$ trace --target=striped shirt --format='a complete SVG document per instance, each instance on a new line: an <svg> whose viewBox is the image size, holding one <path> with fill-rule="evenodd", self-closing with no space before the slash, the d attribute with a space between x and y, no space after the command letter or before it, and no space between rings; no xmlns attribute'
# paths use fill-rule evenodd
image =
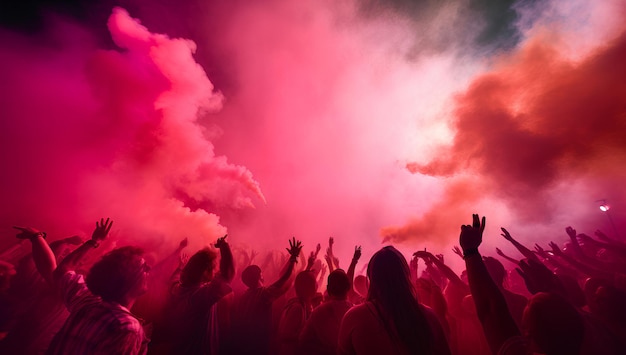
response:
<svg viewBox="0 0 626 355"><path fill-rule="evenodd" d="M99 297L94 296L88 289L82 276L71 271L64 274L57 283L63 301L71 314L59 332L54 337L46 354L146 354L148 341L140 322L128 309L114 302L105 302Z"/></svg>

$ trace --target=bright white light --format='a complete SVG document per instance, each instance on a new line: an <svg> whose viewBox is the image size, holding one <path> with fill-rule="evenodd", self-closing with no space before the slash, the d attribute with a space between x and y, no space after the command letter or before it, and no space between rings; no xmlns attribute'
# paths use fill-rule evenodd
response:
<svg viewBox="0 0 626 355"><path fill-rule="evenodd" d="M610 207L608 205L604 204L603 204L599 206L600 210L604 212L607 212L608 211Z"/></svg>

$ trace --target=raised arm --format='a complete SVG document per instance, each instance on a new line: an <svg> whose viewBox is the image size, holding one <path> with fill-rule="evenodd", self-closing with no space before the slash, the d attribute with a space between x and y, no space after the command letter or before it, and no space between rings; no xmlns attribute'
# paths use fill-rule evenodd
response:
<svg viewBox="0 0 626 355"><path fill-rule="evenodd" d="M513 259L515 258L510 257L503 253L501 249L497 248L496 249L496 253L503 258L508 261L515 264L516 266L519 264L519 260Z"/></svg>
<svg viewBox="0 0 626 355"><path fill-rule="evenodd" d="M96 228L95 228L91 238L73 251L63 259L54 272L54 279L56 280L68 271L75 270L82 258L91 250L98 247L101 241L106 238L114 222L107 218L105 222L104 218L96 222Z"/></svg>
<svg viewBox="0 0 626 355"><path fill-rule="evenodd" d="M306 271L310 271L312 268L318 256L321 249L321 244L318 243L316 247L316 248L315 252L311 252L311 253L308 259L307 264Z"/></svg>
<svg viewBox="0 0 626 355"><path fill-rule="evenodd" d="M223 280L229 283L232 281L235 275L235 268L233 255L229 245L226 239L228 235L225 235L217 240L214 246L220 250L220 271L219 269L220 276Z"/></svg>
<svg viewBox="0 0 626 355"><path fill-rule="evenodd" d="M46 241L46 233L41 232L36 229L28 227L20 227L14 226L13 228L21 232L15 236L20 239L28 239L32 245L32 254L35 265L38 271L47 282L52 283L53 279L52 275L56 267L56 260L55 255Z"/></svg>
<svg viewBox="0 0 626 355"><path fill-rule="evenodd" d="M444 276L458 287L467 290L468 287L454 271L446 265L438 258L431 253L427 251L417 251L413 255L423 259L426 262L430 262L434 264L437 268Z"/></svg>
<svg viewBox="0 0 626 355"><path fill-rule="evenodd" d="M595 239L585 234L578 234L577 238L584 243L592 245L598 248L603 248L611 252L611 253L619 255L622 258L626 258L626 245L618 242L603 242ZM603 235L603 233L598 230L595 235Z"/></svg>
<svg viewBox="0 0 626 355"><path fill-rule="evenodd" d="M298 259L300 253L302 248L302 243L293 237L289 242L289 248L285 248L290 256L285 267L284 267L278 280L271 285L268 290L273 293L273 296L276 297L282 294L286 291L284 287L287 282L291 276Z"/></svg>
<svg viewBox="0 0 626 355"><path fill-rule="evenodd" d="M462 259L463 259L463 257L462 250L457 246L453 246L452 251Z"/></svg>
<svg viewBox="0 0 626 355"><path fill-rule="evenodd" d="M576 269L581 272L591 277L596 277L603 278L609 280L613 280L614 272L609 272L580 261L573 257L564 253L556 243L550 242L550 246L555 256L557 256L571 265Z"/></svg>
<svg viewBox="0 0 626 355"><path fill-rule="evenodd" d="M350 287L352 288L355 271L356 265L358 262L361 256L361 246L355 246L355 249L352 260L347 272L347 276L350 282Z"/></svg>
<svg viewBox="0 0 626 355"><path fill-rule="evenodd" d="M333 237L329 237L328 246L326 250L325 259L327 263L328 267L328 271L331 272L335 270L337 268L339 268L338 261L338 259L334 256L333 247L334 243L334 239Z"/></svg>
<svg viewBox="0 0 626 355"><path fill-rule="evenodd" d="M180 276L182 272L182 271L189 260L189 257L185 252L181 253L180 252L178 265L176 268L173 272L168 281L168 284L171 285L180 281Z"/></svg>
<svg viewBox="0 0 626 355"><path fill-rule="evenodd" d="M522 254L526 258L530 259L534 259L537 261L539 261L538 257L529 249L519 242L515 240L505 228L501 227L502 232L504 232L500 235L502 236L508 241L512 243Z"/></svg>
<svg viewBox="0 0 626 355"><path fill-rule="evenodd" d="M485 226L485 216L481 221L478 215L473 214L473 225L461 225L460 243L464 256L468 277L469 285L479 318L492 353L496 354L505 342L512 337L520 336L520 333L510 313L503 295L491 277L477 248L482 244L482 236Z"/></svg>

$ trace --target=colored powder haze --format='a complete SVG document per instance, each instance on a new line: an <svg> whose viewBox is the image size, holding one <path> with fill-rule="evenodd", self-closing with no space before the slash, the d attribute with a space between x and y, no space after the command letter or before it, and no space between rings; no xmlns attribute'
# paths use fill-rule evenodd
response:
<svg viewBox="0 0 626 355"><path fill-rule="evenodd" d="M346 262L354 245L363 245L366 258L384 242L393 242L406 252L424 248L450 255L450 247L457 243L459 227L476 212L487 215L486 254L496 245L506 245L498 235L500 225L528 243L565 239L564 226L571 225L590 234L597 228L614 232L595 200L607 199L617 226L622 226L626 194L620 184L626 176L626 65L626 9L622 1L593 2L505 1L391 2L273 1L260 4L190 5L171 8L128 2L133 17L122 8L107 8L108 22L84 21L48 14L42 30L25 34L7 30L0 31L0 83L2 191L2 247L14 243L11 225L32 225L58 236L89 233L96 218L109 215L115 222L114 244L136 243L164 254L187 236L195 249L228 232L232 243L280 250L292 234L305 242L305 252L331 235L337 240L338 255ZM115 46L107 48L99 37L106 25Z"/></svg>

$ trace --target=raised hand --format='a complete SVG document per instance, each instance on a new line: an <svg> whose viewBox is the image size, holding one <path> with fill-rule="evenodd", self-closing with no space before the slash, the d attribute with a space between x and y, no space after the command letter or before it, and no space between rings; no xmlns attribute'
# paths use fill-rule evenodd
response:
<svg viewBox="0 0 626 355"><path fill-rule="evenodd" d="M409 264L410 270L417 270L418 266L418 262L419 258L418 257L414 255L411 259Z"/></svg>
<svg viewBox="0 0 626 355"><path fill-rule="evenodd" d="M315 262L316 258L316 252L312 251L311 252L307 261L307 270L311 270Z"/></svg>
<svg viewBox="0 0 626 355"><path fill-rule="evenodd" d="M333 258L329 254L325 254L324 257L325 260L327 264L331 270L331 272L334 271Z"/></svg>
<svg viewBox="0 0 626 355"><path fill-rule="evenodd" d="M594 233L598 238L608 242L612 241L606 234L599 230L596 230Z"/></svg>
<svg viewBox="0 0 626 355"><path fill-rule="evenodd" d="M302 248L302 245L301 241L296 240L294 236L291 241L290 239L289 242L289 248L285 248L291 257L295 260L296 260L300 253Z"/></svg>
<svg viewBox="0 0 626 355"><path fill-rule="evenodd" d="M42 232L34 228L30 227L25 227L13 226L13 228L19 230L17 231L21 231L15 236L19 239L29 239L33 238L37 236L45 236L45 233Z"/></svg>
<svg viewBox="0 0 626 355"><path fill-rule="evenodd" d="M501 229L503 233L500 235L503 236L506 240L510 241L513 241L513 239L509 232L504 228L502 227Z"/></svg>
<svg viewBox="0 0 626 355"><path fill-rule="evenodd" d="M188 238L184 238L179 244L179 249L181 250L188 246Z"/></svg>
<svg viewBox="0 0 626 355"><path fill-rule="evenodd" d="M534 248L537 254L544 258L545 258L549 255L547 253L539 244L535 243L535 247Z"/></svg>
<svg viewBox="0 0 626 355"><path fill-rule="evenodd" d="M217 239L215 243L215 247L219 249L227 245L226 239L228 235L229 234L227 234L222 237Z"/></svg>
<svg viewBox="0 0 626 355"><path fill-rule="evenodd" d="M501 249L497 248L496 247L496 252L499 256L503 257L507 257L506 256L502 251Z"/></svg>
<svg viewBox="0 0 626 355"><path fill-rule="evenodd" d="M550 248L551 246L552 252L556 255L562 255L563 253L563 252L557 244L551 241L549 244Z"/></svg>
<svg viewBox="0 0 626 355"><path fill-rule="evenodd" d="M574 230L571 226L567 226L565 230L569 237L572 238L576 238L577 234L575 228Z"/></svg>
<svg viewBox="0 0 626 355"><path fill-rule="evenodd" d="M435 258L435 256L431 253L425 250L423 251L418 251L413 254L415 257L420 258L427 262L428 262Z"/></svg>
<svg viewBox="0 0 626 355"><path fill-rule="evenodd" d="M587 245L590 245L593 244L598 242L589 236L583 233L580 234L576 237L582 242Z"/></svg>
<svg viewBox="0 0 626 355"><path fill-rule="evenodd" d="M464 258L463 255L462 251L458 246L454 246L452 249L453 252L463 259Z"/></svg>
<svg viewBox="0 0 626 355"><path fill-rule="evenodd" d="M543 264L533 259L521 260L519 266L516 270L523 278L529 292L533 294L554 290L556 284L555 275Z"/></svg>
<svg viewBox="0 0 626 355"><path fill-rule="evenodd" d="M334 239L333 237L329 237L329 246L331 249L332 251L332 247L334 244Z"/></svg>
<svg viewBox="0 0 626 355"><path fill-rule="evenodd" d="M459 240L460 245L464 252L465 255L468 250L473 250L477 249L482 242L482 235L485 228L486 222L486 218L483 216L481 221L478 214L473 214L473 225L462 225ZM505 233L508 234L504 228L502 228Z"/></svg>
<svg viewBox="0 0 626 355"><path fill-rule="evenodd" d="M315 257L317 258L321 249L321 245L319 242L316 247L315 253Z"/></svg>
<svg viewBox="0 0 626 355"><path fill-rule="evenodd" d="M185 253L181 253L179 257L179 269L181 269L182 270L187 263L189 259L189 258L188 254Z"/></svg>
<svg viewBox="0 0 626 355"><path fill-rule="evenodd" d="M355 246L355 250L353 256L353 260L358 261L361 257L362 252L361 250L361 246Z"/></svg>
<svg viewBox="0 0 626 355"><path fill-rule="evenodd" d="M96 225L96 227L93 232L92 235L91 239L96 242L104 240L107 236L114 222L109 219L111 218L107 218L106 221L102 218L99 222L97 220Z"/></svg>

